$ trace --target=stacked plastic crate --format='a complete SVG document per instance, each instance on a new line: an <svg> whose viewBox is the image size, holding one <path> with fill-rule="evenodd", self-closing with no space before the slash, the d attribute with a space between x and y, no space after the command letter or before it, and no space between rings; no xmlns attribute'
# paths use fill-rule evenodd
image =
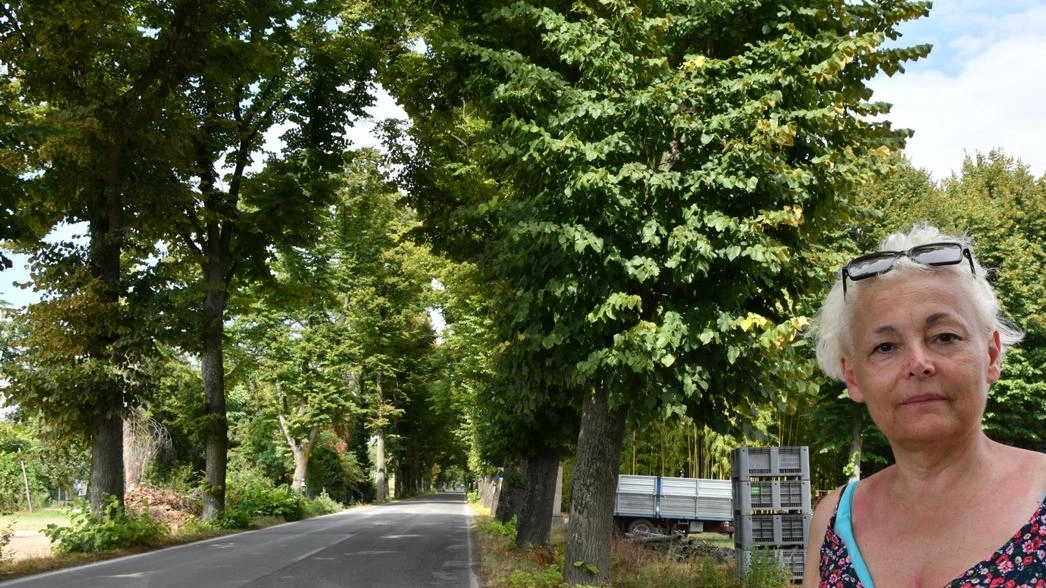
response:
<svg viewBox="0 0 1046 588"><path fill-rule="evenodd" d="M780 563L796 582L802 581L805 550L812 513L808 446L793 447L739 448L732 452L732 470L735 553L739 577L745 577L754 562L768 559Z"/></svg>

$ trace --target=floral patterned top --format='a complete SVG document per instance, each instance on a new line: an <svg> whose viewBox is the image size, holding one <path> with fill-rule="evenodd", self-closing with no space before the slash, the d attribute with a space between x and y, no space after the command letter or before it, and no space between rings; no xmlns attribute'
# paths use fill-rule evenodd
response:
<svg viewBox="0 0 1046 588"><path fill-rule="evenodd" d="M991 556L947 584L944 588L1046 588L1046 497L1025 526L1020 529L1006 544ZM821 551L820 574L820 588L875 588L870 583L866 584L859 580L855 565L848 551L846 543L836 531L836 519L839 515L838 509L829 524ZM858 562L857 567L863 567L863 562Z"/></svg>

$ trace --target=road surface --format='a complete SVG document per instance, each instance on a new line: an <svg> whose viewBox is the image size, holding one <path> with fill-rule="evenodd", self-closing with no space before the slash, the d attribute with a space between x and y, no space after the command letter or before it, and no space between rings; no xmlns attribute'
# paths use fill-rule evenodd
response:
<svg viewBox="0 0 1046 588"><path fill-rule="evenodd" d="M336 514L277 526L48 573L0 583L3 588L363 588L367 587L398 588L431 587L478 588L478 582L472 566L472 546L469 531L471 518L462 493L446 493L374 506L358 507Z"/></svg>

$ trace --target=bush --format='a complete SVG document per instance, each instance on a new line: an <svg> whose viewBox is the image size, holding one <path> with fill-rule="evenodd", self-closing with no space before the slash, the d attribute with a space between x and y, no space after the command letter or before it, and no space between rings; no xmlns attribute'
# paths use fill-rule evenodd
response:
<svg viewBox="0 0 1046 588"><path fill-rule="evenodd" d="M771 552L756 550L753 555L751 565L743 582L744 588L784 587L790 584L790 576L781 563Z"/></svg>
<svg viewBox="0 0 1046 588"><path fill-rule="evenodd" d="M306 502L305 509L305 516L309 517L335 513L340 512L344 509L343 505L329 496L325 490L317 497Z"/></svg>
<svg viewBox="0 0 1046 588"><path fill-rule="evenodd" d="M115 497L109 496L103 506L101 516L96 518L86 503L80 502L71 515L72 525L67 527L50 524L42 531L60 551L91 553L138 546L156 546L167 536L167 527L149 515L147 510L140 515L129 514Z"/></svg>
<svg viewBox="0 0 1046 588"><path fill-rule="evenodd" d="M514 549L517 532L516 519L514 516L508 523L503 523L495 519L483 520L479 521L479 527L482 532L490 536L500 538L503 542L503 549Z"/></svg>
<svg viewBox="0 0 1046 588"><path fill-rule="evenodd" d="M225 510L220 521L221 526L228 528L247 528L256 518L267 517L280 517L287 521L296 521L304 518L306 511L306 499L285 484L275 487L259 484L251 484L242 488L230 488Z"/></svg>
<svg viewBox="0 0 1046 588"><path fill-rule="evenodd" d="M14 535L14 521L12 521L4 527L0 528L0 563L4 562L5 558L5 551L12 540Z"/></svg>
<svg viewBox="0 0 1046 588"><path fill-rule="evenodd" d="M0 451L0 512L17 512L25 510L30 506L26 501L25 484L29 483L32 505L38 507L42 505L41 498L48 496L46 489L40 479L37 464L31 460L23 461L20 454ZM25 469L25 478L23 478L23 465Z"/></svg>

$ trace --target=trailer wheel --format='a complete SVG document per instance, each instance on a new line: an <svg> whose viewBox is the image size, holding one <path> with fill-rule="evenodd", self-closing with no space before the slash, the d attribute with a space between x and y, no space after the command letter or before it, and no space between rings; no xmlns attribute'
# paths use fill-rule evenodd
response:
<svg viewBox="0 0 1046 588"><path fill-rule="evenodd" d="M656 527L652 522L646 519L634 519L629 525L627 531L628 533L632 534L641 533L639 534L647 533L647 534L656 532Z"/></svg>

